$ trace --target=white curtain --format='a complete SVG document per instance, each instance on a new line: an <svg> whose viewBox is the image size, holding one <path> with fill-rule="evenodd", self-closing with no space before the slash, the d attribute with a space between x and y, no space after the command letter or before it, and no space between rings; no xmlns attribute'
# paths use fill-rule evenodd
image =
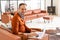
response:
<svg viewBox="0 0 60 40"><path fill-rule="evenodd" d="M5 6L7 2L8 1L1 1L1 8L2 12L5 12Z"/></svg>

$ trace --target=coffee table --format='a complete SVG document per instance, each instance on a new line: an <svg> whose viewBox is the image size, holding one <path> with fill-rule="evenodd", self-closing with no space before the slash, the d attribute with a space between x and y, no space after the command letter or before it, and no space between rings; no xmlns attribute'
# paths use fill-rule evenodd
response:
<svg viewBox="0 0 60 40"><path fill-rule="evenodd" d="M27 21L25 22L27 23L25 23L27 27L32 28L40 29L44 30L42 29L49 30L56 30L57 27L60 27L60 17L56 16L53 16L53 20L48 23L44 23L44 21L43 17L31 20ZM51 35L51 33L49 38L51 38L48 40L60 40L58 36L54 35Z"/></svg>
<svg viewBox="0 0 60 40"><path fill-rule="evenodd" d="M56 27L60 27L60 17L56 16L53 16L53 20L49 23L44 23L44 21L43 17L31 20L27 21L25 22L27 23L25 23L27 27L32 28L37 28L49 30L48 29L56 30Z"/></svg>

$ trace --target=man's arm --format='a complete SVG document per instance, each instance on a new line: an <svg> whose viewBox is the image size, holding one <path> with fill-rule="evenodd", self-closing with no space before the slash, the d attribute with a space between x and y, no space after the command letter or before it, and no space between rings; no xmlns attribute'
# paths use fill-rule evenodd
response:
<svg viewBox="0 0 60 40"><path fill-rule="evenodd" d="M21 24L24 24L25 23L23 19L19 17L18 18Z"/></svg>
<svg viewBox="0 0 60 40"><path fill-rule="evenodd" d="M19 21L14 19L12 21L12 30L13 34L18 34L19 30Z"/></svg>

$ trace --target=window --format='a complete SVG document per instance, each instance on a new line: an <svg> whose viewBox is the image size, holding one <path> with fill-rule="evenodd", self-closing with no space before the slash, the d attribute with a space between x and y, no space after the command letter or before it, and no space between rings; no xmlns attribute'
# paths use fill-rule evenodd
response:
<svg viewBox="0 0 60 40"><path fill-rule="evenodd" d="M16 11L18 9L18 5L21 3L26 3L27 5L27 9L29 10L38 9L45 10L47 8L45 6L46 0L14 0L6 1L8 0L3 1L1 0L1 8L2 12L5 12L9 7L11 10L12 11ZM3 4L3 5L2 6L2 4Z"/></svg>
<svg viewBox="0 0 60 40"><path fill-rule="evenodd" d="M10 1L10 7L11 13L13 11L17 11L18 4L17 6L17 1Z"/></svg>
<svg viewBox="0 0 60 40"><path fill-rule="evenodd" d="M35 0L24 0L26 1L22 1L27 4L27 9L30 9L28 10L32 9L31 10L36 9L46 10L45 9L45 5L46 1L45 3L46 0L37 0L39 1ZM21 1L22 0L20 0L20 1Z"/></svg>
<svg viewBox="0 0 60 40"><path fill-rule="evenodd" d="M39 9L40 7L39 3L38 5L39 2L35 0L36 1L32 0L30 1L25 1L25 2L27 5L27 9L31 9L31 10L35 9Z"/></svg>
<svg viewBox="0 0 60 40"><path fill-rule="evenodd" d="M1 1L1 8L2 12L5 12L5 7L7 3L7 1ZM8 9L8 4L7 7Z"/></svg>
<svg viewBox="0 0 60 40"><path fill-rule="evenodd" d="M27 9L29 10L32 9L30 10L36 9L40 9L41 8L40 4L40 0L36 1L38 0L26 0L23 2L27 4Z"/></svg>
<svg viewBox="0 0 60 40"><path fill-rule="evenodd" d="M45 10L45 1L43 0L41 0L41 5L40 3L41 7L41 10Z"/></svg>

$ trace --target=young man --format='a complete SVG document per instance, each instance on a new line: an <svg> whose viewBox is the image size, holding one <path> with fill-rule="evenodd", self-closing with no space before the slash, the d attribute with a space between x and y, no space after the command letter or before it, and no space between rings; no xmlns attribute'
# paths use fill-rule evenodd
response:
<svg viewBox="0 0 60 40"><path fill-rule="evenodd" d="M31 31L32 30L27 27L26 26L23 20L24 20L24 14L26 11L26 6L28 6L24 3L20 3L22 4L19 4L19 8L18 12L15 12L15 14L12 20L12 31L14 34L18 34L18 32L27 33L27 32L30 33Z"/></svg>

